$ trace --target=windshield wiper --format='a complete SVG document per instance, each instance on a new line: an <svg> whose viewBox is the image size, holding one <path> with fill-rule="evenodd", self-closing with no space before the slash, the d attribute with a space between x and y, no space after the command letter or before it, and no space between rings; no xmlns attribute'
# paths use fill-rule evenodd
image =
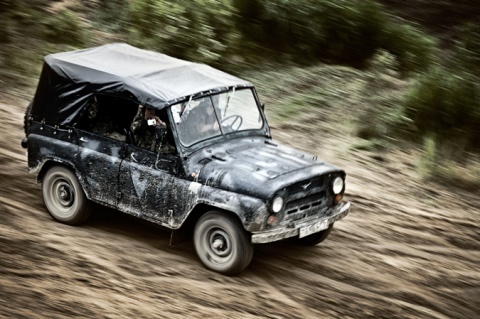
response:
<svg viewBox="0 0 480 319"><path fill-rule="evenodd" d="M235 92L235 88L234 86L231 94L231 95L229 94L227 98L227 102L225 108L224 116L226 116L227 108L228 108L231 97L233 97L233 96Z"/></svg>
<svg viewBox="0 0 480 319"><path fill-rule="evenodd" d="M180 116L181 119L183 115L187 110L188 109L189 109L190 104L192 100L193 95L191 95L187 104L183 111L181 111ZM188 115L188 112L187 113Z"/></svg>

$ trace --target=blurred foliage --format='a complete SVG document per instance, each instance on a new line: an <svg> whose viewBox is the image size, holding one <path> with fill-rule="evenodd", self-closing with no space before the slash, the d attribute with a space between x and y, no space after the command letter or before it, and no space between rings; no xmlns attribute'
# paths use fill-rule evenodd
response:
<svg viewBox="0 0 480 319"><path fill-rule="evenodd" d="M434 53L436 46L436 41L417 28L409 24L390 22L385 29L382 35L382 39L381 44L382 48L391 53L396 59L398 63L398 69L403 75L413 72L423 71L429 67L434 59Z"/></svg>
<svg viewBox="0 0 480 319"><path fill-rule="evenodd" d="M461 27L462 31L449 58L442 63L431 67L428 72L420 76L415 86L407 93L405 102L406 114L415 124L416 129L415 133L420 137L428 137L434 139L437 146L441 148L445 145L454 144L461 147L454 153L461 157L466 151L475 150L480 151L480 29L478 25L467 24Z"/></svg>
<svg viewBox="0 0 480 319"><path fill-rule="evenodd" d="M456 34L453 32L456 26L460 25L466 21L479 21L480 15L480 8L478 1L466 0L442 0L438 1L430 0L379 0L392 13L409 21L413 21L420 23L443 39L448 39Z"/></svg>
<svg viewBox="0 0 480 319"><path fill-rule="evenodd" d="M472 73L478 77L480 77L480 25L472 23L466 23L460 27L459 38L456 42L454 53L455 64L452 68L459 67L465 71Z"/></svg>
<svg viewBox="0 0 480 319"><path fill-rule="evenodd" d="M359 108L356 119L356 135L361 138L367 140L391 140L408 137L412 120L405 115L403 104L405 87L409 85L399 79L399 61L390 53L380 49L370 61L364 88L361 94L364 98L363 107Z"/></svg>
<svg viewBox="0 0 480 319"><path fill-rule="evenodd" d="M0 83L15 88L35 82L41 66L40 59L45 54L114 41L124 41L137 46L165 53L180 58L209 64L224 70L243 75L255 81L267 102L275 105L279 122L283 123L308 109L314 120L319 122L332 117L354 124L356 135L366 140L361 148L383 147L384 142L406 138L414 139L421 143L426 139L433 139L436 151L448 149L447 145L461 145L462 153L480 149L480 108L479 104L480 50L480 26L474 23L466 24L458 28L453 46L441 51L437 41L419 27L391 15L376 0L306 0L299 2L288 0L90 0L79 2L72 1L34 0L27 2L15 0L0 0ZM321 64L319 62L352 66L359 69ZM443 156L449 156L449 152L442 152ZM397 0L384 1L389 4Z"/></svg>
<svg viewBox="0 0 480 319"><path fill-rule="evenodd" d="M281 52L301 56L302 61L322 60L337 63L345 63L355 66L364 67L378 49L382 48L390 52L398 59L400 68L403 72L418 71L423 69L430 63L435 43L433 39L418 29L404 23L392 20L381 5L375 1L371 0L358 1L352 0L337 1L333 0L307 0L298 5L286 0L272 2L261 0L233 0L240 13L237 23L245 38L275 49Z"/></svg>
<svg viewBox="0 0 480 319"><path fill-rule="evenodd" d="M86 35L84 30L85 29L78 17L74 12L68 9L58 10L54 15L52 15L42 21L42 36L45 40L56 43L62 43L76 45L84 44Z"/></svg>
<svg viewBox="0 0 480 319"><path fill-rule="evenodd" d="M33 0L26 2L11 0L0 0L0 66L0 93L8 92L30 98L35 88L42 65L41 61L44 55L55 52L68 50L88 43L89 35L88 23L84 22L78 12L73 10L78 8L78 4L70 7L65 6L51 7L62 3L58 1L40 0Z"/></svg>
<svg viewBox="0 0 480 319"><path fill-rule="evenodd" d="M303 64L321 61L364 67L379 48L383 48L395 56L402 72L418 71L429 64L434 44L430 37L416 28L392 20L381 5L373 0L358 1L354 0L304 0L301 4L287 0L272 1L260 0L92 0L81 3L60 1L33 0L28 4L12 0L0 0L0 26L5 31L0 34L0 42L6 42L11 38L20 39L25 31L25 24L34 24L37 28L30 28L32 37L56 43L64 43L78 46L88 44L92 27L88 20L94 20L95 28L117 34L113 38L127 41L134 45L155 50L178 57L219 66L230 71L237 71L245 67L254 67L262 59Z"/></svg>
<svg viewBox="0 0 480 319"><path fill-rule="evenodd" d="M128 33L128 41L135 45L152 49L181 58L215 65L219 64L234 52L239 35L235 30L233 15L235 11L230 2L226 0L134 0L130 2L130 15Z"/></svg>
<svg viewBox="0 0 480 319"><path fill-rule="evenodd" d="M27 42L44 41L77 45L83 44L87 33L86 27L75 12L67 8L63 8L53 11L47 6L49 1L34 0L29 4L24 3L12 0L0 0L0 26L2 26L4 32L0 32L0 42L7 43L14 41L19 42Z"/></svg>
<svg viewBox="0 0 480 319"><path fill-rule="evenodd" d="M441 144L453 141L464 144L470 149L480 149L480 89L477 77L469 72L459 71L453 73L446 67L436 66L427 73L420 77L416 85L407 94L405 103L407 116L414 121L418 137L432 136L436 142Z"/></svg>
<svg viewBox="0 0 480 319"><path fill-rule="evenodd" d="M384 139L380 139L375 138L367 140L362 140L356 143L351 146L351 149L375 152L382 151L388 148L388 143Z"/></svg>
<svg viewBox="0 0 480 319"><path fill-rule="evenodd" d="M478 191L480 184L480 159L479 154L461 152L462 146L457 145L453 142L449 143L438 144L436 139L431 137L425 137L423 143L423 151L418 159L417 168L419 175L425 180L431 180L442 183L447 183L448 185L463 188L472 191Z"/></svg>
<svg viewBox="0 0 480 319"><path fill-rule="evenodd" d="M119 15L123 17L129 10L129 2L126 0L98 0L95 7L94 5L89 15L99 28L108 30L112 32L124 32L128 22L126 18L119 18Z"/></svg>
<svg viewBox="0 0 480 319"><path fill-rule="evenodd" d="M424 50L420 47L406 50L410 52L418 50L420 54L406 56L406 63L424 64L428 66L425 72L414 77L406 90L388 90L389 83L381 80L388 77L392 70L397 70L403 73L401 54L397 54L397 58L393 59L390 55L393 49L376 55L371 61L370 68L374 75L365 89L370 93L369 106L359 115L357 135L365 139L412 140L422 144L425 140L426 157L430 159L431 148L444 161L461 162L470 151L480 152L480 91L479 62L480 35L478 26L469 24L463 27L454 47L443 54L443 58L437 57L433 63L422 62L422 51L426 52L431 44L426 44ZM438 163L432 160L425 160L424 171L438 173L430 169L429 163ZM410 33L402 31L404 35ZM396 46L401 47L399 41ZM431 50L428 55L432 56Z"/></svg>

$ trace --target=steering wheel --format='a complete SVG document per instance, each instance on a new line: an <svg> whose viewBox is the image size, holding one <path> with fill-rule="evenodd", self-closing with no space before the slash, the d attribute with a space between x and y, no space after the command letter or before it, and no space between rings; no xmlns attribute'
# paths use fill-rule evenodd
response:
<svg viewBox="0 0 480 319"><path fill-rule="evenodd" d="M243 122L243 117L237 114L233 114L222 119L221 121L221 125L223 126L228 125L232 131L238 131L240 128ZM228 121L232 119L234 120L231 123L229 124L224 123ZM235 128L234 129L234 125L237 121L239 123L237 127Z"/></svg>

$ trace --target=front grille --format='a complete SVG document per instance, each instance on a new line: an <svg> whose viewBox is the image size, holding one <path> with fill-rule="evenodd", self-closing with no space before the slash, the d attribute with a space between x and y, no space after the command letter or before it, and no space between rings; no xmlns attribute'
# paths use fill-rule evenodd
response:
<svg viewBox="0 0 480 319"><path fill-rule="evenodd" d="M312 179L306 180L292 185L288 188L289 194L289 196L294 196L298 194L304 194L316 189L323 189L325 188L325 184L326 178L324 177L318 177Z"/></svg>
<svg viewBox="0 0 480 319"><path fill-rule="evenodd" d="M327 188L328 186L327 177L316 177L318 178L311 179L294 184L289 187L285 207L285 219L288 221L296 221L311 216L324 212L330 205L331 199Z"/></svg>
<svg viewBox="0 0 480 319"><path fill-rule="evenodd" d="M293 200L287 202L286 207L287 214L290 214L300 210L304 210L321 205L322 203L325 199L325 193L323 190L322 192L313 194L305 197Z"/></svg>

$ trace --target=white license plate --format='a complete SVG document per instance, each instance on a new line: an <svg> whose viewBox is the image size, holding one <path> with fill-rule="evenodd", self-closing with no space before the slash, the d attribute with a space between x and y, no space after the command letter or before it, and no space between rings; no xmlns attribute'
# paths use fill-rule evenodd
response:
<svg viewBox="0 0 480 319"><path fill-rule="evenodd" d="M329 225L328 220L327 218L326 220L320 221L310 225L300 228L299 234L299 238L301 238L321 231L328 228Z"/></svg>

